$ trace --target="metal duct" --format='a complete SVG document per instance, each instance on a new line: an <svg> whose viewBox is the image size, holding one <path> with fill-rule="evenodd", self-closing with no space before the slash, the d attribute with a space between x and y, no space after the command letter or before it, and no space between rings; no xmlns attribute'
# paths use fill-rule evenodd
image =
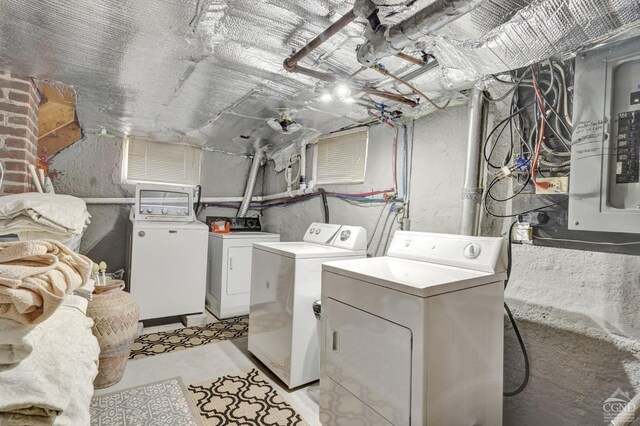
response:
<svg viewBox="0 0 640 426"><path fill-rule="evenodd" d="M481 175L481 155L488 112L483 90L475 89L472 94L470 103L469 116L469 128L465 168L465 173L462 192L462 209L460 231L460 235L478 235L480 207L482 200Z"/></svg>
<svg viewBox="0 0 640 426"><path fill-rule="evenodd" d="M264 159L265 153L263 148L256 148L251 167L245 190L244 197L237 214L237 217L245 217L249 209L255 186L260 168L262 164L262 160Z"/></svg>
<svg viewBox="0 0 640 426"><path fill-rule="evenodd" d="M431 51L437 58L440 65L443 79L442 86L452 88L465 83L470 84L494 74L520 68L539 61L555 56L561 57L575 52L584 47L598 43L626 32L631 35L630 29L638 29L640 22L640 0L541 0L517 12L509 21L488 32L478 40L467 40L447 34L433 36Z"/></svg>
<svg viewBox="0 0 640 426"><path fill-rule="evenodd" d="M437 0L412 16L393 26L380 25L377 29L369 34L367 42L359 46L357 53L357 58L360 63L367 66L375 65L381 59L398 54L406 47L414 45L420 39L442 28L448 24L470 12L487 0Z"/></svg>

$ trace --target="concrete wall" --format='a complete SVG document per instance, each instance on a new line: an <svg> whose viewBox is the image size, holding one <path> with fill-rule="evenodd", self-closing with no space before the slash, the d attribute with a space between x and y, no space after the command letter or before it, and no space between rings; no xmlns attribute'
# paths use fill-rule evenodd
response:
<svg viewBox="0 0 640 426"><path fill-rule="evenodd" d="M410 213L412 218L412 229L447 232L452 233L458 231L460 208L459 202L464 170L464 153L462 145L466 139L466 106L443 111L437 116L429 116L415 124L414 158L419 160L414 163L411 193ZM355 185L330 185L325 187L328 191L356 193L393 188L392 165L392 146L395 130L384 124L370 128L367 167L365 183ZM318 198L286 208L271 208L264 211L264 222L270 232L279 232L285 241L300 239L306 229L312 221L322 221L322 201ZM382 208L381 204L370 207L352 206L341 200L329 198L330 222L365 226L370 238ZM263 193L268 194L285 191L286 187L283 173L278 174L274 172L272 161L266 165ZM308 148L307 172L311 175L313 160L313 148ZM399 187L402 164L399 154L397 163ZM374 238L374 249L381 235L382 223ZM392 224L389 217L389 225L385 231L385 238ZM383 214L382 224L388 213L388 207ZM402 144L402 133L398 137L398 144Z"/></svg>
<svg viewBox="0 0 640 426"><path fill-rule="evenodd" d="M574 425L603 424L603 402L618 388L633 395L640 387L640 311L640 262L637 257L515 245L512 278L505 296L517 319L530 356L531 364L531 382L522 394L504 400L504 425ZM416 123L410 213L413 230L457 233L460 217L460 191L462 182L467 128L467 108L462 106L434 114ZM359 192L388 188L391 178L391 143L394 132L385 125L371 127L366 183L359 185L326 187L330 191ZM322 221L322 210L320 198L286 207L265 210L263 221L269 231L281 233L283 240L298 240L312 221ZM382 207L357 207L335 199L330 199L331 222L361 225L371 234ZM505 390L513 390L519 385L523 372L521 351L505 316ZM284 190L284 178L274 172L270 163L265 173L264 194ZM486 235L501 235L508 224L485 215L482 227ZM307 165L310 172L312 161L310 157Z"/></svg>
<svg viewBox="0 0 640 426"><path fill-rule="evenodd" d="M531 358L531 378L529 387L519 396L505 399L505 425L572 425L603 424L602 402L618 388L632 394L640 389L640 316L640 263L637 257L515 245L512 278L507 291L507 300L517 318ZM467 126L467 109L458 107L432 115L416 123L411 198L412 230L457 233L460 216L460 189L462 180ZM115 138L90 135L57 155L51 167L61 173L55 184L57 192L86 197L120 197L133 195L133 187L120 184L121 141ZM128 206L90 206L92 222L85 235L82 250L95 260L105 259L114 269L124 266ZM218 153L205 153L202 176L205 196L242 195L250 160ZM386 126L375 126L371 128L366 183L358 185L330 185L327 190L346 192L361 192L389 188L391 184L391 143L395 132ZM268 231L281 233L284 240L299 240L311 221L322 221L321 200L313 199L287 208L272 208L264 211L262 221ZM380 214L382 206L360 207L335 199L329 199L331 222L363 225L371 233ZM505 389L514 389L522 377L522 356L510 326L505 321ZM269 162L256 192L274 193L285 190L284 178L273 171L273 164ZM485 234L500 235L506 224L483 218ZM209 209L209 213L233 215L235 211ZM375 248L381 233L380 225L370 253ZM311 172L312 159L310 154L307 168Z"/></svg>
<svg viewBox="0 0 640 426"><path fill-rule="evenodd" d="M79 197L134 197L135 186L121 183L122 139L106 135L87 135L83 140L79 141L57 154L51 162L51 170L58 174L53 184L58 193L73 195ZM82 239L81 252L95 261L105 260L109 266L109 272L125 268L127 227L130 205L89 205L88 209L93 218ZM204 151L201 178L204 196L239 196L243 194L247 176L251 161L243 157ZM201 220L207 215L235 215L235 209L206 208L200 215ZM259 192L261 185L261 175L256 187Z"/></svg>

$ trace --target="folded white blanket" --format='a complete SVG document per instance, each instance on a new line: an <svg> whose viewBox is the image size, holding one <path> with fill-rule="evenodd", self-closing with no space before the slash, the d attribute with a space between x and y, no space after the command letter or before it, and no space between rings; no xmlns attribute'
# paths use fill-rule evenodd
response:
<svg viewBox="0 0 640 426"><path fill-rule="evenodd" d="M12 320L0 318L0 365L8 365L17 363L29 356L40 339L42 335L42 329L38 326L30 326L24 325Z"/></svg>
<svg viewBox="0 0 640 426"><path fill-rule="evenodd" d="M90 424L89 407L93 391L93 381L97 375L98 365L99 345L91 330L93 321L75 307L61 305L49 319L41 324L42 336L30 355L21 362L13 366L0 368L0 426L9 425L52 425L73 426Z"/></svg>
<svg viewBox="0 0 640 426"><path fill-rule="evenodd" d="M0 197L0 235L16 234L23 240L50 238L63 241L82 233L88 224L90 216L83 200L72 196L55 194L37 193L24 193Z"/></svg>
<svg viewBox="0 0 640 426"><path fill-rule="evenodd" d="M40 339L42 335L43 324L33 325L24 325L12 320L0 318L0 366L14 364L20 362L28 356L29 356ZM79 310L82 314L86 314L89 300L84 294L91 294L94 287L94 281L90 279L88 284L76 290L76 292L82 291L83 296L74 294L65 296L62 302L62 306L67 306Z"/></svg>

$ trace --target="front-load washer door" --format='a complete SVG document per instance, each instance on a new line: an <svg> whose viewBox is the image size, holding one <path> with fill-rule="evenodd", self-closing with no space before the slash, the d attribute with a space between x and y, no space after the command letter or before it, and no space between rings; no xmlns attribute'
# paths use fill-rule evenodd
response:
<svg viewBox="0 0 640 426"><path fill-rule="evenodd" d="M327 376L391 423L395 425L410 425L411 393L411 360L412 334L410 329L330 298L322 308L322 316L326 321L324 341L325 349L325 368Z"/></svg>

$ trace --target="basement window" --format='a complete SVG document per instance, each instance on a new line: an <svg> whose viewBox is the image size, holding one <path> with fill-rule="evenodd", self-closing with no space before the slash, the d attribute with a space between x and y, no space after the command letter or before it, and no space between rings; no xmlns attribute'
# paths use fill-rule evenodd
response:
<svg viewBox="0 0 640 426"><path fill-rule="evenodd" d="M127 136L124 140L123 151L123 183L151 183L194 186L199 184L200 177L202 150L189 145L175 144L159 142Z"/></svg>
<svg viewBox="0 0 640 426"><path fill-rule="evenodd" d="M368 143L368 126L330 134L321 137L315 146L314 159L314 182L319 185L334 184L352 184L363 183L365 178Z"/></svg>

